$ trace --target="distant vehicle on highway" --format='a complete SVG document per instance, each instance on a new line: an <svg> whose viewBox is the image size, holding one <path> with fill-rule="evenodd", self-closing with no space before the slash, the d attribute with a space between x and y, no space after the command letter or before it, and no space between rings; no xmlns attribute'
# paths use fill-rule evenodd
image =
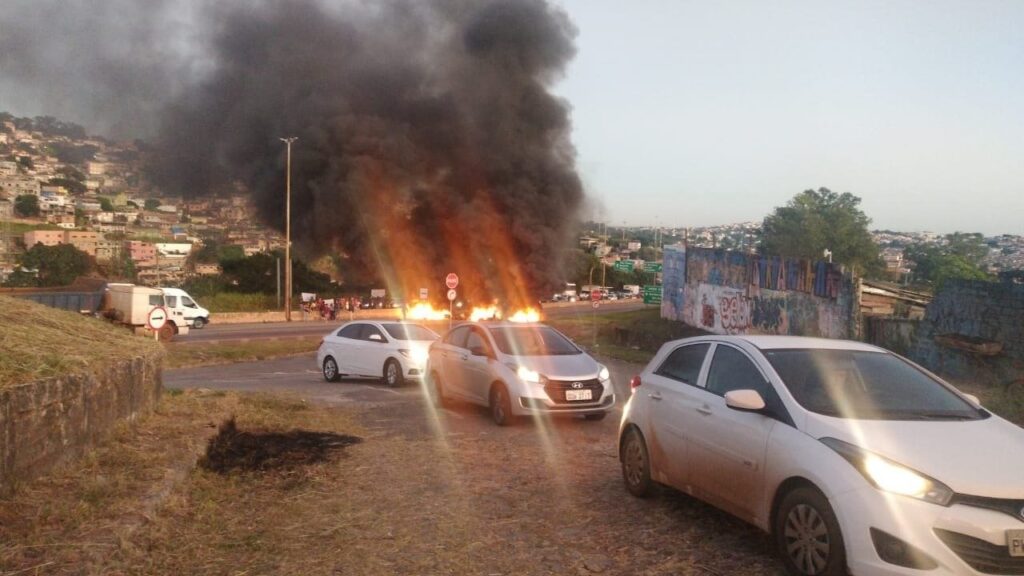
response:
<svg viewBox="0 0 1024 576"><path fill-rule="evenodd" d="M602 420L614 405L615 398L608 370L583 351L557 330L539 323L468 323L457 326L430 347L428 363L428 389L439 406L456 399L488 407L495 423L502 426L512 423L516 417L537 414L580 415L592 420Z"/></svg>
<svg viewBox="0 0 1024 576"><path fill-rule="evenodd" d="M317 362L326 381L335 382L346 376L380 378L390 387L400 387L406 380L422 378L430 344L439 338L438 334L419 324L394 321L355 321L346 324L325 336L318 349Z"/></svg>
<svg viewBox="0 0 1024 576"><path fill-rule="evenodd" d="M771 533L788 573L797 576L967 575L1024 573L1024 430L984 410L976 400L906 360L881 349L857 342L777 336L708 336L668 342L634 381L620 426L619 449L625 488L637 497L649 494L656 483L669 485L715 505Z"/></svg>
<svg viewBox="0 0 1024 576"><path fill-rule="evenodd" d="M195 329L200 329L209 323L210 312L206 309L200 306L186 291L176 288L165 287L160 289L164 294L165 306L172 317L179 317L183 318L186 324Z"/></svg>

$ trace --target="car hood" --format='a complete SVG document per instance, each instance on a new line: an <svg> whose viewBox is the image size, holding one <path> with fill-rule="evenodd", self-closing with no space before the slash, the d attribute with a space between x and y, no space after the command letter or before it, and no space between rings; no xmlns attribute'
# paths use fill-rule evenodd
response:
<svg viewBox="0 0 1024 576"><path fill-rule="evenodd" d="M561 380L572 380L596 378L599 371L598 363L586 353L570 355L546 356L521 356L503 355L507 361L534 371L550 379Z"/></svg>
<svg viewBox="0 0 1024 576"><path fill-rule="evenodd" d="M891 421L842 419L812 414L807 423L807 432L815 438L832 437L873 452L938 480L958 493L997 498L1024 499L1024 458L1019 457L1024 451L1024 430L996 416L974 421Z"/></svg>

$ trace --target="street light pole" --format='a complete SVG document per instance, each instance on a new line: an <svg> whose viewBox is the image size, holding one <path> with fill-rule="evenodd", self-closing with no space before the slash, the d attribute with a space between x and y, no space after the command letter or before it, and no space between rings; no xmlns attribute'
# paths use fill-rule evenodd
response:
<svg viewBox="0 0 1024 576"><path fill-rule="evenodd" d="M291 322L291 310L292 306L291 302L292 292L292 262L290 256L290 248L291 244L290 235L290 207L291 185L290 173L291 169L291 146L299 138L295 137L280 138L287 146L286 177L286 228L285 281L285 315L286 321Z"/></svg>

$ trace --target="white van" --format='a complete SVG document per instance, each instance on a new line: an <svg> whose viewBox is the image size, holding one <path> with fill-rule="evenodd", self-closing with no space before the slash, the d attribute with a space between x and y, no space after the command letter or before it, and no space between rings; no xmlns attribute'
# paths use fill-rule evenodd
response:
<svg viewBox="0 0 1024 576"><path fill-rule="evenodd" d="M184 319L184 323L192 328L200 329L210 322L209 318L210 314L208 310L200 306L186 291L176 288L160 288L164 294L165 306L170 316L176 320L175 324L180 324L177 319Z"/></svg>

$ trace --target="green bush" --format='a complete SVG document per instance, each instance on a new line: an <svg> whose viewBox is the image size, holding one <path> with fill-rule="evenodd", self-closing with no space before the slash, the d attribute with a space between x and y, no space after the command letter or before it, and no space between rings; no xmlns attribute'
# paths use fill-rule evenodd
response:
<svg viewBox="0 0 1024 576"><path fill-rule="evenodd" d="M256 293L221 292L213 295L196 296L202 306L209 309L211 313L240 312L251 312L270 311L278 309L276 296Z"/></svg>

